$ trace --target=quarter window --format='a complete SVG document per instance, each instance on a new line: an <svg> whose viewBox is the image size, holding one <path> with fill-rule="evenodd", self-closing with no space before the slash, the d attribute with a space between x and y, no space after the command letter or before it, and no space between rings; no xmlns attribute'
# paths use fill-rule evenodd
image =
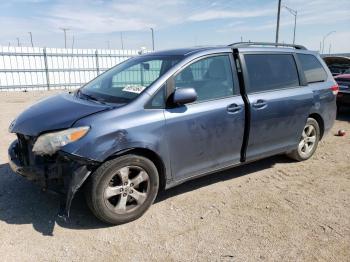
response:
<svg viewBox="0 0 350 262"><path fill-rule="evenodd" d="M231 96L234 94L233 88L234 88L232 72L230 59L228 55L222 55L218 56L213 56L205 58L193 63L180 72L175 78L175 88L186 88L191 87L195 89L198 97L196 101L202 101L221 98Z"/></svg>
<svg viewBox="0 0 350 262"><path fill-rule="evenodd" d="M153 109L161 109L165 107L165 86L163 85L160 89L153 97L150 102L146 105L146 108Z"/></svg>
<svg viewBox="0 0 350 262"><path fill-rule="evenodd" d="M293 55L289 54L246 54L245 59L249 82L249 92L259 92L272 90L277 89L293 87L299 86L299 81L298 74L296 66Z"/></svg>
<svg viewBox="0 0 350 262"><path fill-rule="evenodd" d="M326 80L327 78L327 74L322 65L319 61L314 55L304 54L297 54L299 60L301 64L303 70L305 74L306 79L308 83L322 82Z"/></svg>

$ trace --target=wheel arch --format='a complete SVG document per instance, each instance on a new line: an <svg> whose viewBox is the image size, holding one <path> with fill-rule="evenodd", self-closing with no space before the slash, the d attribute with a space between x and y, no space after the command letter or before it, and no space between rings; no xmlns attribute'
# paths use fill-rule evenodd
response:
<svg viewBox="0 0 350 262"><path fill-rule="evenodd" d="M320 141L323 137L324 133L324 121L321 115L317 113L312 113L307 117L315 119L317 122L319 126L320 130Z"/></svg>

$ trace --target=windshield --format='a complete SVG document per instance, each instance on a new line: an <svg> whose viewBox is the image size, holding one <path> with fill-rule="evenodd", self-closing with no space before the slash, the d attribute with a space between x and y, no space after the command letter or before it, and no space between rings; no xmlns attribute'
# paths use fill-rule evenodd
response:
<svg viewBox="0 0 350 262"><path fill-rule="evenodd" d="M143 91L181 60L182 56L154 56L150 55L148 56L142 56L129 59L107 71L90 82L78 90L78 94L88 99L110 103L128 103L137 97Z"/></svg>

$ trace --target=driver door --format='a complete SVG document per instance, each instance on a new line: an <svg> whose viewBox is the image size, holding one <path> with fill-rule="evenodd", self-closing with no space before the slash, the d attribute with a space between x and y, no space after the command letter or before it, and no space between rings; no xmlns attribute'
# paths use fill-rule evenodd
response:
<svg viewBox="0 0 350 262"><path fill-rule="evenodd" d="M166 138L170 154L172 174L176 180L180 180L193 176L213 171L228 166L236 164L240 162L240 152L242 147L245 117L243 100L239 93L239 87L235 71L232 70L232 59L229 54L222 54L218 55L213 55L198 59L193 61L173 77L174 83L176 89L181 88L191 87L195 89L198 96L197 100L193 103L166 109L165 111L166 127Z"/></svg>

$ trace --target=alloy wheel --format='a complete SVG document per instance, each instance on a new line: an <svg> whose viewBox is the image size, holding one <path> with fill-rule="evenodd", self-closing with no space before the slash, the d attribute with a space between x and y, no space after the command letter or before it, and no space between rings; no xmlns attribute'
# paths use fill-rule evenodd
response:
<svg viewBox="0 0 350 262"><path fill-rule="evenodd" d="M316 142L316 130L314 126L310 124L309 124L307 125L306 125L303 131L301 139L298 146L298 150L299 150L301 154L305 155L309 155L313 150Z"/></svg>
<svg viewBox="0 0 350 262"><path fill-rule="evenodd" d="M108 208L113 212L119 214L125 214L133 211L142 205L145 201L147 199L150 188L150 181L149 176L146 171L142 168L137 166L125 166L117 171L108 184L104 191L104 200Z"/></svg>

